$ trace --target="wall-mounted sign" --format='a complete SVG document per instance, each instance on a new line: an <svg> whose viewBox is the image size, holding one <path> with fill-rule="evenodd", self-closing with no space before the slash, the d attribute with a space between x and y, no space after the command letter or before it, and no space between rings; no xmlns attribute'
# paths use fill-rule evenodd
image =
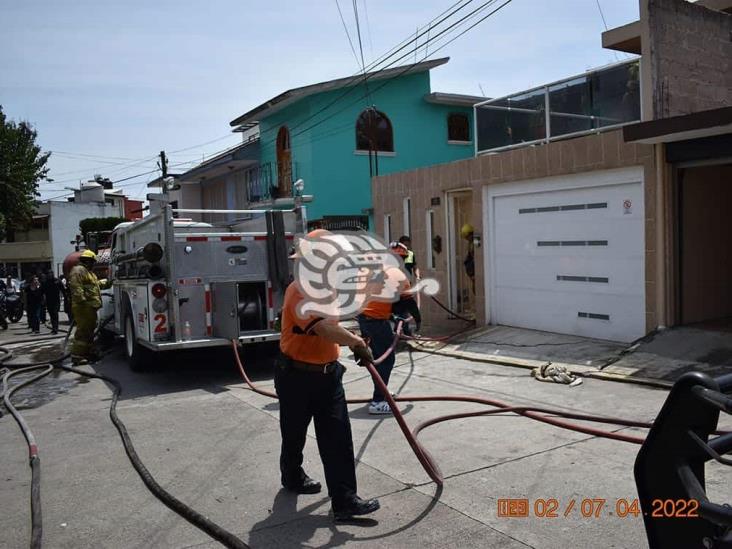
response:
<svg viewBox="0 0 732 549"><path fill-rule="evenodd" d="M623 202L623 213L626 214L632 214L632 201L629 199L625 199Z"/></svg>
<svg viewBox="0 0 732 549"><path fill-rule="evenodd" d="M440 198L441 197L432 197L431 200L431 205L434 206L439 206L441 201Z"/></svg>

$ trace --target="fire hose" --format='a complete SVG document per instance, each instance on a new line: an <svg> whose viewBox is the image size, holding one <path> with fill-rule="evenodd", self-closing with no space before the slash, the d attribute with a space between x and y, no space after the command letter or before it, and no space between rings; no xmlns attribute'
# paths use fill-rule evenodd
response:
<svg viewBox="0 0 732 549"><path fill-rule="evenodd" d="M496 400L462 395L404 396L393 397L374 366L384 360L395 349L399 339L426 340L445 340L455 335L438 338L410 337L401 335L401 323L399 323L392 343L384 354L365 366L390 405L397 422L412 450L429 476L438 486L442 486L444 481L438 465L429 453L418 440L419 433L426 427L454 419L482 416L509 412L564 428L588 434L642 445L643 438L590 428L556 418L603 423L631 427L649 428L652 424L625 419L567 412L555 409L525 406L513 406ZM116 406L123 387L118 381L107 376L59 364L69 356L65 350L71 327L65 337L62 354L55 359L40 363L8 364L14 353L6 347L0 347L0 363L7 368L19 367L4 374L2 394L6 406L19 424L28 444L30 464L32 473L31 490L31 511L32 521L31 548L41 547L42 529L40 499L40 459L36 442L26 422L13 406L11 398L15 392L43 378L56 368L80 375L105 381L114 387L113 396L110 408L110 417L118 431L130 461L148 489L169 508L213 538L226 546L240 549L248 547L244 541L199 513L173 496L157 483L141 461L135 450L124 423L117 417ZM395 402L417 402L438 401L469 402L493 407L493 409L444 415L422 422L411 431ZM277 394L257 387L247 375L238 352L238 341L232 341L236 363L243 378L252 391L276 399ZM38 374L8 389L8 382L13 376L38 369L43 370ZM349 404L370 402L368 398L348 399ZM7 345L39 340L11 340Z"/></svg>
<svg viewBox="0 0 732 549"><path fill-rule="evenodd" d="M385 397L402 432L415 455L427 474L438 486L442 486L444 481L438 465L427 450L418 440L418 434L426 427L454 419L482 416L509 412L562 428L591 435L641 445L645 438L584 426L567 420L592 422L625 427L650 428L651 423L637 421L620 418L568 412L556 409L528 406L514 406L499 400L460 395L436 395L392 396L375 368L382 361L393 351L400 339L423 340L444 340L455 335L438 338L427 338L401 335L401 320L397 326L392 343L385 353L372 362L364 364L376 385ZM411 432L396 402L428 402L431 401L469 402L491 407L494 409L445 415L420 423ZM257 387L251 380L247 374L238 351L238 341L231 340L236 364L247 386L256 393L273 398L278 398L276 393ZM346 399L348 404L361 404L369 402L369 398Z"/></svg>
<svg viewBox="0 0 732 549"><path fill-rule="evenodd" d="M56 368L86 377L104 381L113 386L113 394L110 406L110 418L119 433L128 458L143 482L153 495L174 512L225 546L236 549L245 549L249 547L244 541L187 505L168 492L155 480L137 454L125 425L119 417L116 410L119 397L122 392L122 386L118 381L110 377L61 364L70 354L65 351L69 336L73 327L73 323L64 337L64 343L61 355L49 361L19 365L7 363L14 354L5 346L37 340L18 340L6 342L1 349L0 363L8 370L3 376L1 393L5 405L18 424L26 440L29 450L29 463L31 470L31 549L40 549L42 540L42 519L40 489L40 456L35 438L26 421L14 406L11 399L14 393L48 375ZM14 376L42 368L40 373L10 388L9 381ZM110 319L105 319L94 332L98 333ZM55 338L44 338L43 341Z"/></svg>

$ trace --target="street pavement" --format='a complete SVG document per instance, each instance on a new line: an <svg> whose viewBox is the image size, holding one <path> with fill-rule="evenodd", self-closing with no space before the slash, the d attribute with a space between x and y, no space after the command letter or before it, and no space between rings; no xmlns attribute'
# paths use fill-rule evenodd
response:
<svg viewBox="0 0 732 549"><path fill-rule="evenodd" d="M380 498L382 509L357 524L333 524L326 494L295 496L280 489L278 468L279 438L277 401L251 392L241 381L229 349L168 355L146 374L131 373L118 345L94 369L119 380L125 389L117 408L143 461L154 476L170 492L254 547L359 547L602 548L637 548L647 546L641 517L617 517L616 501L637 498L632 468L638 446L569 431L508 414L462 419L428 427L419 437L438 462L446 479L439 491L419 465L392 417L368 416L365 405L350 405L360 496ZM44 548L218 547L216 543L160 503L149 493L131 466L108 415L111 391L105 384L62 373L46 380L45 386L20 391L15 398L37 439L41 454ZM389 388L401 395L477 395L512 403L556 408L651 421L667 396L663 389L592 379L577 387L535 381L525 369L404 350L399 353ZM0 417L0 547L27 547L30 533L29 496L30 473L25 442L11 416ZM410 427L437 415L480 409L471 403L401 403ZM245 366L261 387L272 389L271 356L266 349L245 352ZM350 398L371 395L370 376L344 355L346 392ZM715 501L728 502L732 497L728 471L714 463L707 466L707 490ZM528 498L531 517L517 518L499 517L499 499ZM305 451L305 471L322 482L323 474L312 427ZM550 499L557 501L557 518L537 517ZM605 499L604 507L594 503L591 517L582 517L582 501ZM613 429L642 435L642 429ZM724 417L722 427L732 427Z"/></svg>

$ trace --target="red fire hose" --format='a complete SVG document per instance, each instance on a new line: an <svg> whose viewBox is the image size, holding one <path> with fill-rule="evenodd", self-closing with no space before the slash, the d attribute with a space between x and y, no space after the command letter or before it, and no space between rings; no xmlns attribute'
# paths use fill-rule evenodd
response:
<svg viewBox="0 0 732 549"><path fill-rule="evenodd" d="M393 397L372 363L365 364L374 381L384 395L404 436L429 477L440 487L443 483L443 477L438 465L429 453L417 439L418 434L426 427L448 420L510 412L542 422L585 434L637 444L643 444L644 438L596 429L564 420L569 419L632 427L649 428L652 424L619 418L573 413L554 409L523 406L515 406L496 400L470 396L457 395L403 396ZM411 432L395 402L418 402L420 401L437 401L468 402L490 406L495 409L446 415L437 417L420 424ZM238 342L232 339L232 345L237 366L244 380L252 391L273 398L278 398L276 393L258 388L247 375L238 352ZM401 324L399 324L392 344L386 353L373 362L378 363L393 351L401 335ZM347 399L348 404L369 403L370 398Z"/></svg>

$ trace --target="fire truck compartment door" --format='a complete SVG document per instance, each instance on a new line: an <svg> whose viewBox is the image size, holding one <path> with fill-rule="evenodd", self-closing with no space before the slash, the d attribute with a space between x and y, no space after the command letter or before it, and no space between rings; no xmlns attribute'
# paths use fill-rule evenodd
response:
<svg viewBox="0 0 732 549"><path fill-rule="evenodd" d="M182 331L186 321L188 321L191 327L191 338L196 339L207 337L206 328L206 315L205 288L203 284L187 284L178 286L180 309L180 325Z"/></svg>
<svg viewBox="0 0 732 549"><path fill-rule="evenodd" d="M218 282L211 284L212 298L213 305L212 310L213 336L231 339L239 337L238 300L238 291L236 282Z"/></svg>

